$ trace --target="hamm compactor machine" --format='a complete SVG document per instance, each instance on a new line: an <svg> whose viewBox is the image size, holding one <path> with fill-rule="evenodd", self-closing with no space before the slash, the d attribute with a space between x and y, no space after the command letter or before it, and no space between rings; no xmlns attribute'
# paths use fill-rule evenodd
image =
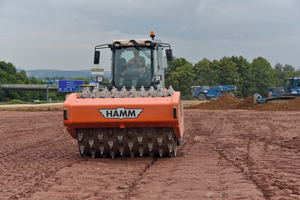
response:
<svg viewBox="0 0 300 200"><path fill-rule="evenodd" d="M79 153L82 157L91 156L92 158L97 157L138 156L168 156L172 157L176 156L176 148L181 142L184 131L183 106L181 102L180 93L173 90L171 86L167 89L164 88L164 70L167 66L167 61L173 61L172 51L170 45L154 39L155 35L153 31L150 33L151 39L114 40L112 44L99 45L95 47L95 51L94 64L99 64L100 60L100 50L107 48L111 50L112 54L111 63L112 78L109 82L103 82L104 78L100 76L96 78L100 85L107 86L101 90L95 89L93 91L85 90L81 94L75 93L71 94L64 103L63 110L63 122L67 130L73 138L78 140Z"/></svg>

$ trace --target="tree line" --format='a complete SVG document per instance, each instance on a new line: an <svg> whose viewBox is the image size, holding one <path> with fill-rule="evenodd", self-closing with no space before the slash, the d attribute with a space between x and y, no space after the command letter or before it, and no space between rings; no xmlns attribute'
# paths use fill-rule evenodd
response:
<svg viewBox="0 0 300 200"><path fill-rule="evenodd" d="M268 88L276 86L275 77L277 77L280 85L284 84L284 78L290 78L296 76L300 76L300 69L296 70L293 66L287 64L283 65L278 62L273 69L271 65L265 58L261 57L253 59L251 63L242 56L237 57L233 56L231 57L224 57L219 60L215 60L211 61L205 58L197 63L193 64L182 58L174 58L174 61L169 63L165 73L166 87L171 86L176 90L181 92L182 99L192 99L191 86L207 86L230 85L236 85L237 90L234 93L237 98L245 98L254 94L258 93L265 97L268 97Z"/></svg>
<svg viewBox="0 0 300 200"><path fill-rule="evenodd" d="M9 62L7 63L3 61L0 61L0 84L45 84L45 80L40 80L32 76L31 77L27 77L26 72L22 70L18 72L14 65L13 64ZM14 99L20 100L26 102L27 102L34 99L45 100L46 100L47 96L46 98L47 93L46 92L24 91L4 91L0 86L0 102L8 102ZM64 100L66 94L64 93L54 92L50 92L49 94L49 98L53 100Z"/></svg>
<svg viewBox="0 0 300 200"><path fill-rule="evenodd" d="M174 58L173 62L168 63L168 67L165 71L165 83L166 87L172 86L176 91L180 91L183 99L192 99L191 86L206 86L229 85L236 85L237 90L234 92L236 97L241 98L245 98L254 94L258 93L267 98L268 87L276 87L275 78L277 76L279 85L283 85L285 78L290 78L296 76L300 76L300 70L296 69L292 66L287 64L283 65L278 62L273 69L271 65L265 58L261 57L253 59L251 63L241 56L237 57L233 56L231 57L224 57L219 60L215 60L211 61L205 58L194 64L190 63L184 58ZM27 77L24 70L18 72L14 65L9 62L0 61L0 84L45 84L45 80L40 80L34 77ZM7 92L0 88L0 102L9 101L13 99L18 99L24 101L28 101L35 99L46 100L46 92L36 92L32 91L28 92L15 92L11 91ZM66 93L58 92L50 92L48 97L54 100L64 100ZM85 78L77 78L73 80L84 80L85 84L89 83L90 77Z"/></svg>

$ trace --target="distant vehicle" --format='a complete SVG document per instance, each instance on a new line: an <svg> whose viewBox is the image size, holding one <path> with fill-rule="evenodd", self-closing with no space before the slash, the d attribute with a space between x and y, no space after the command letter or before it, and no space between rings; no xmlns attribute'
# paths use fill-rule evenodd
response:
<svg viewBox="0 0 300 200"><path fill-rule="evenodd" d="M300 97L300 77L295 77L291 78L288 78L284 79L284 86L282 87L277 85L277 79L276 82L277 87L273 87L269 88L268 93L268 98L263 99L265 100L262 102L266 104L271 103L281 103L286 102L290 100L295 99ZM259 102L255 100L255 104L259 103Z"/></svg>
<svg viewBox="0 0 300 200"><path fill-rule="evenodd" d="M233 97L234 95L233 91L237 90L235 85L221 85L219 86L191 86L192 90L192 94L193 96L198 98L198 100L202 101L206 100L215 99L219 98L227 93L231 94Z"/></svg>
<svg viewBox="0 0 300 200"><path fill-rule="evenodd" d="M40 100L32 100L29 102L40 102Z"/></svg>

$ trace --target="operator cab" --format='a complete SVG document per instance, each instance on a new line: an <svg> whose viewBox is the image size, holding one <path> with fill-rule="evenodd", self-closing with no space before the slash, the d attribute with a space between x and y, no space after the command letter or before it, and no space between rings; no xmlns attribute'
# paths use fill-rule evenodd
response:
<svg viewBox="0 0 300 200"><path fill-rule="evenodd" d="M153 73L153 69L151 60L153 56L153 49L145 47L141 47L141 50L138 50L134 47L122 47L114 49L113 54L112 64L113 72L113 85L117 88L122 88L124 85L126 88L130 88L132 86L139 88L142 86L149 88L152 82Z"/></svg>
<svg viewBox="0 0 300 200"><path fill-rule="evenodd" d="M290 93L294 92L292 90L296 89L300 89L300 82L299 77L295 77L291 78L288 78L284 79L284 89L285 93Z"/></svg>
<svg viewBox="0 0 300 200"><path fill-rule="evenodd" d="M167 68L167 61L169 62L173 61L173 57L171 48L169 44L163 43L159 40L154 40L155 35L154 31L149 34L153 39L142 39L120 40L114 40L112 44L99 45L95 47L95 51L94 64L99 64L100 58L100 49L109 48L111 49L112 53L111 65L112 77L110 84L103 82L103 77L97 77L96 81L103 85L107 85L109 87L114 87L120 90L125 86L127 90L134 86L137 89L139 89L143 86L146 90L153 86L155 90L164 87L164 69Z"/></svg>
<svg viewBox="0 0 300 200"><path fill-rule="evenodd" d="M191 86L191 89L192 95L195 95L198 91L199 90L201 89L201 86Z"/></svg>

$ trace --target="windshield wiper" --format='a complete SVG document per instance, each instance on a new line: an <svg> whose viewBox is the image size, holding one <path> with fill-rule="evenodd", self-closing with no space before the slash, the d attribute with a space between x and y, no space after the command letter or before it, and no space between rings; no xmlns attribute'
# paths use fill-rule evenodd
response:
<svg viewBox="0 0 300 200"><path fill-rule="evenodd" d="M145 49L141 48L141 46L134 40L130 40L130 42L132 42L135 46L136 49L143 52L147 57L151 59L151 56Z"/></svg>

